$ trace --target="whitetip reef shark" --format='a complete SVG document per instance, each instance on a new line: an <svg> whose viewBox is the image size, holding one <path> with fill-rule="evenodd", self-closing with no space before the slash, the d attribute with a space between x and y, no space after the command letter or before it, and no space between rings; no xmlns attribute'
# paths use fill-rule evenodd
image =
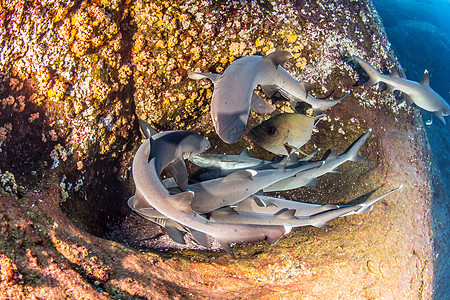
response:
<svg viewBox="0 0 450 300"><path fill-rule="evenodd" d="M233 205L243 200L249 196L278 181L295 175L299 173L314 168L319 168L324 162L310 162L306 164L287 169L283 166L278 169L271 169L259 170L247 169L234 172L226 177L203 181L188 185L187 189L194 192L194 196L192 200L191 206L193 210L199 213L207 213L224 206Z"/></svg>
<svg viewBox="0 0 450 300"><path fill-rule="evenodd" d="M161 172L168 166L175 164L181 168L180 160L184 165L183 160L192 155L202 153L210 147L209 141L200 135L190 131L165 131L152 136L143 143L138 149L133 160L132 171L136 192L133 198L133 207L137 209L151 206L163 215L188 228L198 242L204 246L206 242L206 233L215 238L228 254L234 259L236 258L231 249L230 243L239 242L253 242L268 239L270 243L275 243L284 235L290 232L292 228L288 224L278 225L254 225L222 223L211 222L191 209L191 205L194 195L193 191L186 191L172 196L162 182L160 176Z"/></svg>
<svg viewBox="0 0 450 300"><path fill-rule="evenodd" d="M390 75L390 76L382 74L366 61L358 56L353 56L352 59L358 63L365 72L369 75L369 79L364 86L369 87L381 82L385 83L388 87L387 92L391 92L395 90L401 91L407 103L410 105L414 103L419 107L430 112L433 112L438 119L445 125L446 123L444 116L450 116L450 105L438 94L429 87L429 74L426 70L421 81L417 82L401 78L395 69Z"/></svg>
<svg viewBox="0 0 450 300"><path fill-rule="evenodd" d="M225 222L247 224L266 224L277 225L283 223L289 223L289 225L293 227L312 226L325 229L330 227L327 223L335 218L357 214L362 214L371 211L375 203L395 191L396 191L404 186L402 185L378 197L366 201L360 204L339 207L336 209L330 209L306 216L296 216L296 209L283 208L274 214L267 213L267 209L265 213L246 212L238 211L239 207L235 209L229 207L217 210L210 213L210 220L217 222ZM328 208L333 207L332 205L325 207Z"/></svg>
<svg viewBox="0 0 450 300"><path fill-rule="evenodd" d="M321 112L333 106L343 99L335 100L325 100L317 99L309 95L308 91L314 89L314 85L297 81L280 65L293 57L289 51L276 51L266 56L253 55L240 58L230 64L223 74L189 72L188 77L195 80L207 78L214 82L214 87L211 104L211 115L217 133L222 140L229 144L235 143L245 132L250 109L259 113L268 113L273 112L275 108L256 94L254 90L259 84L266 93L272 93L275 89L285 96L309 103L316 112Z"/></svg>
<svg viewBox="0 0 450 300"><path fill-rule="evenodd" d="M264 192L279 191L294 189L304 186L315 186L317 183L317 178L327 173L341 173L338 167L345 162L348 161L358 162L363 160L364 158L357 154L360 149L371 135L372 129L370 129L359 138L342 154L338 156L335 150L324 160L323 165L316 169L311 169L297 174L293 177L287 178L277 182L263 189Z"/></svg>

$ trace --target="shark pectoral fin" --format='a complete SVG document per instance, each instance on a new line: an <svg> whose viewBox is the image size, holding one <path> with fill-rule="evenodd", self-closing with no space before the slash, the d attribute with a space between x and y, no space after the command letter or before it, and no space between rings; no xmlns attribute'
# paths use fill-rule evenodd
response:
<svg viewBox="0 0 450 300"><path fill-rule="evenodd" d="M301 84L304 88L306 92L306 97L307 95L310 91L311 91L315 89L315 85L307 82L302 82Z"/></svg>
<svg viewBox="0 0 450 300"><path fill-rule="evenodd" d="M191 207L192 199L193 201L194 192L190 191L186 191L179 194L173 195L170 196L170 201L171 201L176 204L178 208L182 211L187 212L193 212Z"/></svg>
<svg viewBox="0 0 450 300"><path fill-rule="evenodd" d="M226 242L216 239L217 241L222 247L232 258L232 259L237 260L237 259L233 252L229 243L227 242Z"/></svg>
<svg viewBox="0 0 450 300"><path fill-rule="evenodd" d="M425 70L424 72L424 76L423 77L420 81L420 85L421 84L425 86L429 86L430 76L429 72L427 71L429 70Z"/></svg>
<svg viewBox="0 0 450 300"><path fill-rule="evenodd" d="M198 80L207 78L211 80L214 84L217 80L219 80L221 76L220 74L212 73L204 73L192 72L188 72L188 76L191 80L192 79Z"/></svg>
<svg viewBox="0 0 450 300"><path fill-rule="evenodd" d="M182 231L175 227L170 226L166 226L165 229L166 233L168 234L171 239L180 244L186 244L185 240L184 239L185 232Z"/></svg>
<svg viewBox="0 0 450 300"><path fill-rule="evenodd" d="M332 173L339 174L343 173L341 169L340 171L340 169L336 167L337 168L331 169L333 170L328 171L328 173Z"/></svg>
<svg viewBox="0 0 450 300"><path fill-rule="evenodd" d="M386 85L387 87L385 91L386 93L390 93L394 92L395 88L394 86L387 84Z"/></svg>
<svg viewBox="0 0 450 300"><path fill-rule="evenodd" d="M191 228L189 228L189 230L196 242L200 245L206 248L209 248L209 243L207 237L208 236L204 233Z"/></svg>
<svg viewBox="0 0 450 300"><path fill-rule="evenodd" d="M312 187L316 187L318 182L318 179L316 178L314 178L312 179L304 185L307 186ZM297 175L295 176L300 176L301 173L300 173Z"/></svg>
<svg viewBox="0 0 450 300"><path fill-rule="evenodd" d="M176 160L170 164L166 167L166 169L173 177L178 187L182 190L186 190L188 183L188 175L187 171L186 166L183 160Z"/></svg>
<svg viewBox="0 0 450 300"><path fill-rule="evenodd" d="M277 91L278 93L278 88L274 85L263 85L265 86L261 86L262 91L268 98L272 98Z"/></svg>
<svg viewBox="0 0 450 300"><path fill-rule="evenodd" d="M413 101L410 96L404 93L402 93L402 95L405 100L407 104L407 105L412 106L414 102Z"/></svg>
<svg viewBox="0 0 450 300"><path fill-rule="evenodd" d="M138 191L136 191L135 195L131 197L130 198L128 201L128 205L131 209L136 210L142 208L152 207Z"/></svg>
<svg viewBox="0 0 450 300"><path fill-rule="evenodd" d="M157 134L158 132L152 128L149 124L144 121L140 119L138 119L138 122L141 130L146 138L150 138L153 135Z"/></svg>
<svg viewBox="0 0 450 300"><path fill-rule="evenodd" d="M147 219L152 218L157 218L161 219L166 218L166 216L162 214L152 207L145 207L147 208L142 208L135 210L138 214Z"/></svg>
<svg viewBox="0 0 450 300"><path fill-rule="evenodd" d="M224 182L236 179L242 179L253 180L252 177L257 174L257 172L253 170L247 169L249 170L240 170L232 173L227 176L223 179Z"/></svg>
<svg viewBox="0 0 450 300"><path fill-rule="evenodd" d="M283 209L282 209L273 215L277 216L276 217L276 218L284 220L290 220L297 219L295 216L296 210L294 209L289 209L285 208Z"/></svg>
<svg viewBox="0 0 450 300"><path fill-rule="evenodd" d="M278 65L282 64L292 58L293 58L293 56L291 52L287 51L276 51L274 52L273 52L263 58L264 61L273 63L276 66L274 67L278 67Z"/></svg>
<svg viewBox="0 0 450 300"><path fill-rule="evenodd" d="M444 117L442 113L442 111L437 111L433 113L435 114L435 115L445 126L446 124L446 122Z"/></svg>
<svg viewBox="0 0 450 300"><path fill-rule="evenodd" d="M275 107L271 104L263 99L258 95L257 95L254 91L252 95L250 109L255 112L257 113L264 114L273 112L275 109Z"/></svg>

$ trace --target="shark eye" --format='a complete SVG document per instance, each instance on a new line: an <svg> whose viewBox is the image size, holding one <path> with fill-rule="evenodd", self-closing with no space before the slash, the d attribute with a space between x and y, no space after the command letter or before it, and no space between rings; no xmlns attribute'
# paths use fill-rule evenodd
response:
<svg viewBox="0 0 450 300"><path fill-rule="evenodd" d="M275 127L271 126L269 127L267 127L265 131L267 135L271 136L275 134L277 131L277 129Z"/></svg>

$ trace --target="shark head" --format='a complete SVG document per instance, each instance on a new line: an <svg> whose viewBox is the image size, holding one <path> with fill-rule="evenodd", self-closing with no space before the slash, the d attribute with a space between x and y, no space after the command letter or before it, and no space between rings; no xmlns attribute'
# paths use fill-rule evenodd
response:
<svg viewBox="0 0 450 300"><path fill-rule="evenodd" d="M180 142L177 147L178 147L178 149L182 150L184 160L185 159L189 158L188 157L202 153L209 149L211 146L210 142L204 137L200 135L193 132L193 133L188 135L184 138Z"/></svg>

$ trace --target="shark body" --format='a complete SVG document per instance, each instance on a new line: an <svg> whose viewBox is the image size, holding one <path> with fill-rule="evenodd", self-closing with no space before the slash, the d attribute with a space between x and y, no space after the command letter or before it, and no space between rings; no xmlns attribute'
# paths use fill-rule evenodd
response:
<svg viewBox="0 0 450 300"><path fill-rule="evenodd" d="M401 186L373 199L368 200L360 204L340 207L319 212L315 214L307 216L295 216L297 210L284 208L274 214L269 214L237 211L231 208L227 208L210 212L210 220L218 222L226 222L248 224L267 224L276 225L282 223L289 223L289 225L293 227L312 226L320 228L331 228L326 224L330 221L336 218L356 214L362 214L372 210L374 204L383 198L402 187Z"/></svg>
<svg viewBox="0 0 450 300"><path fill-rule="evenodd" d="M388 87L388 93L397 90L402 92L408 104L410 105L414 103L423 109L434 113L437 118L444 124L446 124L444 117L450 115L450 106L440 95L430 88L429 83L429 73L425 71L424 76L420 82L411 81L400 77L397 72L393 72L390 76L382 74L366 61L359 57L353 56L353 60L357 62L361 67L369 76L369 80L365 85L365 87L371 86L379 82L384 82Z"/></svg>
<svg viewBox="0 0 450 300"><path fill-rule="evenodd" d="M336 151L333 151L319 168L315 169L311 169L297 174L293 177L287 178L277 182L263 189L264 192L279 191L294 189L304 186L315 186L317 182L317 178L329 172L340 173L341 171L337 168L346 161L352 161L357 162L363 160L364 158L358 155L358 152L366 141L371 135L372 129L370 129L365 133L352 145L341 155L337 155Z"/></svg>
<svg viewBox="0 0 450 300"><path fill-rule="evenodd" d="M332 101L317 99L307 93L315 87L307 83L300 83L296 80L280 65L293 57L291 53L287 51L276 51L264 57L257 55L243 57L233 62L222 74L189 72L188 76L192 79L200 79L207 78L214 82L214 88L211 105L211 115L217 133L223 141L230 144L236 142L244 134L250 109L256 112L263 113L269 113L275 110L273 106L254 93L254 89L259 85L263 87L263 91L267 93L271 93L276 90L288 97L297 99L309 103L315 111L322 111L338 103L341 100L336 100Z"/></svg>
<svg viewBox="0 0 450 300"><path fill-rule="evenodd" d="M206 150L210 145L206 139L195 133L188 131L167 131L156 134L142 144L136 152L133 162L132 172L136 188L136 192L133 199L133 206L137 209L151 206L161 214L188 228L198 242L206 240L205 234L209 234L217 240L230 256L235 258L229 243L238 242L252 242L267 239L273 244L285 234L291 231L291 227L287 225L249 225L211 222L191 209L191 203L194 195L193 191L186 191L172 196L160 180L160 173L169 165Z"/></svg>
<svg viewBox="0 0 450 300"><path fill-rule="evenodd" d="M191 206L194 211L201 213L205 213L210 212L221 207L235 204L243 200L249 196L278 181L295 175L300 172L319 167L323 162L312 162L307 164L288 169L284 168L277 169L255 170L249 169L237 171L223 178L219 178L188 185L188 189L194 192L194 195Z"/></svg>

